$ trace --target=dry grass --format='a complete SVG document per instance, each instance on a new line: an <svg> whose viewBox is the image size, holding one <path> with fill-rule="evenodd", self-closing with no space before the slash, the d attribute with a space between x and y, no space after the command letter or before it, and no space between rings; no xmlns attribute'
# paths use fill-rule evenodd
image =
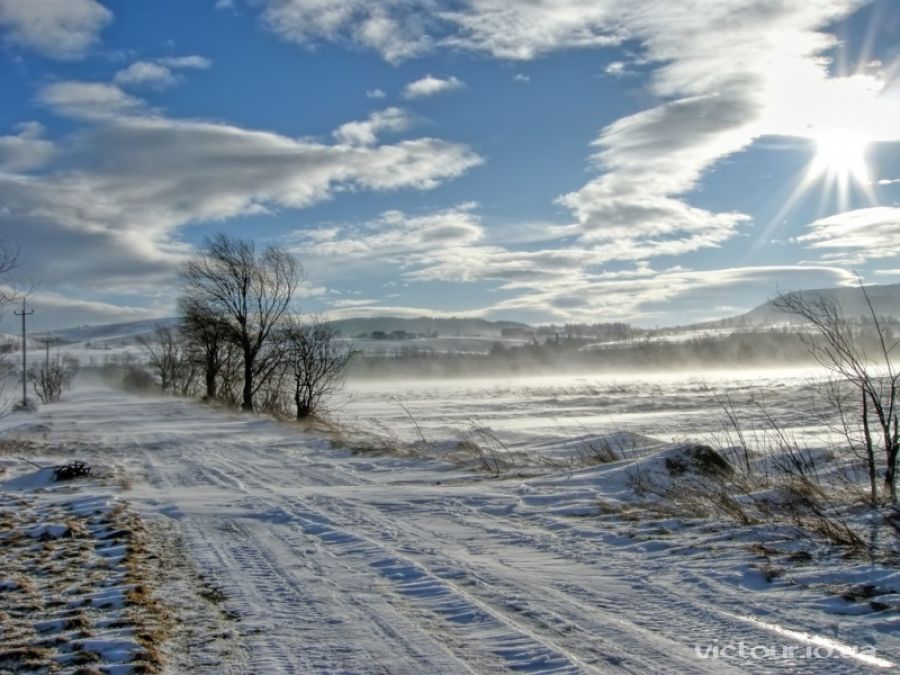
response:
<svg viewBox="0 0 900 675"><path fill-rule="evenodd" d="M165 606L155 597L155 589L150 580L159 578L154 569L154 556L148 547L143 523L123 504L86 513L74 508L75 502L42 501L39 497L17 498L0 494L0 622L0 670L17 672L33 669L51 673L61 666L78 669L70 672L102 672L121 664L105 662L107 655L93 651L82 641L92 638L133 639L137 646L129 664L134 672L157 673L164 665L162 646L169 636L173 623ZM27 533L38 523L60 523L59 536L46 534L36 539ZM120 547L124 547L125 555L116 555Z"/></svg>

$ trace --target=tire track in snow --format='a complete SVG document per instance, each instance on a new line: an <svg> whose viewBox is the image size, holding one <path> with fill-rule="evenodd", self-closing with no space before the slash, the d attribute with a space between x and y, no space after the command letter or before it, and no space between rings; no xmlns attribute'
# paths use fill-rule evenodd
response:
<svg viewBox="0 0 900 675"><path fill-rule="evenodd" d="M238 489L244 497L236 502L259 517L181 517L186 537L193 541L197 560L229 598L229 607L243 618L245 640L261 672L471 673L468 665L454 658L451 653L390 606L372 601L372 580L368 574L357 580L360 570L336 562L333 556L310 544L309 537L298 530L291 534L296 522L278 500L264 500L243 486L249 479L238 480L226 468L234 465L223 458L228 452L211 453L201 445L191 444L175 465L157 463L153 471L167 476L166 482L188 488L210 483ZM202 466L192 461L198 456L205 458Z"/></svg>
<svg viewBox="0 0 900 675"><path fill-rule="evenodd" d="M563 563L571 565L566 577L602 578L604 591L627 584L625 579L586 568L582 565L555 557L536 557L534 549L521 556L529 562L523 566L486 565L494 556L484 556L483 564L476 564L470 555L461 555L461 545L453 546L432 537L430 533L414 527L402 518L388 528L384 521L371 519L369 509L360 510L346 500L321 497L329 505L317 504L320 514L329 507L337 511L330 516L351 523L356 528L365 527L369 537L384 536L403 551L401 562L388 558L382 565L416 593L422 583L416 575L408 572L411 566L429 569L437 578L453 580L469 600L500 621L510 624L536 641L549 645L583 668L598 672L676 672L680 673L707 672L683 642L669 639L655 630L633 623L634 599L608 598L609 611L600 602L592 604L571 588L560 588L547 577L537 583L529 582L535 575L524 568L531 566L546 570ZM484 541L484 537L471 533L456 542ZM514 555L527 542L515 541L516 549L510 548L507 554ZM450 604L447 609L451 612L466 610ZM620 616L626 607L630 613L627 620ZM716 672L735 672L723 665ZM676 614L684 609L683 603L674 607ZM539 672L556 672L540 666ZM431 586L425 585L423 590L431 593Z"/></svg>
<svg viewBox="0 0 900 675"><path fill-rule="evenodd" d="M511 568L503 573L460 563L449 546L430 558L409 543L430 540L440 546L441 527L429 532L403 525L404 519L371 520L371 502L364 513L355 507L350 514L348 501L329 496L330 508L313 506L309 498L281 496L273 486L273 474L262 469L248 456L265 457L269 453L238 446L231 452L221 448L213 452L199 444L191 446L191 455L202 458L191 478L229 487L240 484L244 493L263 500L259 512L283 511L308 535L318 537L332 554L353 559L356 569L369 564L408 600L407 604L422 625L430 624L423 612L443 618L442 626L428 632L466 660L484 663L492 656L501 659L487 670L504 669L538 672L709 672L709 668L686 650L684 643L665 638L663 628L684 628L684 614L696 614L698 609L670 596L662 612L651 591L652 620L636 623L634 594L648 590L635 585L634 569L623 577L604 570L604 596L546 584L528 584L519 569ZM538 530L527 535L509 519L472 509L467 517L451 510L427 511L429 516L452 515L457 529L462 521L476 524L478 532L464 540L509 544L510 551L527 547L534 552L548 554L547 541L555 539L555 533ZM353 484L359 476L331 465L325 467L329 484ZM323 484L319 469L309 471L303 453L291 457L300 463L298 474L308 483ZM711 634L723 630L721 619L706 611L692 618ZM578 565L586 556L549 547L551 557ZM518 611L510 607L509 595L526 598L526 607ZM610 592L616 586L630 589L624 598ZM716 672L730 672L725 663L716 663ZM367 526L367 535L347 530ZM484 654L476 655L473 644L482 645ZM617 616L628 607L627 621ZM549 609L543 606L550 597L554 601ZM678 661L678 668L661 665Z"/></svg>
<svg viewBox="0 0 900 675"><path fill-rule="evenodd" d="M601 672L574 654L568 652L545 637L535 634L512 616L501 614L471 595L450 576L437 574L432 570L413 561L397 548L375 538L360 535L343 526L339 526L324 512L313 507L307 500L296 497L284 498L259 481L252 489L256 496L266 492L265 502L282 509L306 534L318 538L331 554L347 560L357 572L376 573L383 581L382 585L403 596L408 607L421 625L430 625L435 617L442 619L431 634L431 638L445 643L462 658L474 660L491 669L505 669L517 671L551 673ZM218 455L236 471L245 467ZM268 476L257 472L255 478L265 480ZM255 472L251 467L245 474L252 476Z"/></svg>
<svg viewBox="0 0 900 675"><path fill-rule="evenodd" d="M567 640L580 637L586 642L572 651L592 651L591 638L602 640L611 662L633 672L659 672L660 663L679 664L667 672L713 672L717 673L767 671L777 668L808 666L801 660L791 665L772 650L771 659L741 660L739 672L724 661L706 662L695 657L693 644L732 643L743 641L749 645L772 645L771 634L717 608L742 607L749 614L756 603L745 592L720 590L714 601L696 594L697 584L690 584L684 593L676 593L672 585L641 571L643 562L635 553L604 545L584 536L559 537L559 521L553 521L553 530L536 531L527 515L523 522L469 507L466 512L450 510L427 510L428 530L415 520L416 513L407 511L393 522L397 541L440 542L445 532L455 532L459 547L443 546L438 554L419 544L417 556L427 564L452 566L474 580L486 600L500 611L511 611L549 627L560 626ZM816 661L817 672L858 673L859 665L848 660L828 659ZM566 573L560 582L551 575L534 583L533 567L540 564L542 553L547 567L565 565ZM328 496L328 500L354 511L353 521L361 525L378 502L368 502L364 511L350 501ZM462 549L470 542L505 543L507 551L474 552ZM374 530L383 527L378 520L369 520ZM761 607L754 614L768 616L767 608ZM580 578L593 580L593 584L572 582ZM525 549L532 549L528 554L515 555Z"/></svg>

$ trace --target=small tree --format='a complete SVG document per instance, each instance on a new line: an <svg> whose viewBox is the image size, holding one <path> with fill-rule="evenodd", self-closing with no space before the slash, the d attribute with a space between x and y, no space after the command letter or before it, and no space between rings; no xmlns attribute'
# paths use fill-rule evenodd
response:
<svg viewBox="0 0 900 675"><path fill-rule="evenodd" d="M0 238L0 277L7 278L9 272L17 266L19 253L19 247L14 241L7 238ZM14 293L7 288L0 287L0 305L13 299Z"/></svg>
<svg viewBox="0 0 900 675"><path fill-rule="evenodd" d="M42 363L32 365L29 369L27 376L32 385L35 393L43 404L53 403L59 401L64 390L70 387L79 367L78 361L70 355L62 357L57 353L54 358L49 358Z"/></svg>
<svg viewBox="0 0 900 675"><path fill-rule="evenodd" d="M863 433L864 450L870 483L870 500L873 506L877 504L877 462L875 449L876 437L884 457L884 483L893 503L897 501L896 472L900 438L898 430L898 382L900 374L893 366L892 355L895 344L889 344L887 333L877 315L861 280L859 286L866 303L875 333L875 349L865 350L861 336L856 333L835 301L823 295L795 292L782 293L773 300L773 306L780 311L797 315L806 320L815 330L815 334L800 333L801 338L811 355L824 367L839 376L854 387L857 392L859 422ZM875 434L871 433L874 422Z"/></svg>
<svg viewBox="0 0 900 675"><path fill-rule="evenodd" d="M349 346L339 341L333 328L319 318L315 318L307 324L292 319L281 332L281 342L283 346L284 360L290 376L294 404L297 419L303 419L318 412L325 397L339 388L342 381L343 371L354 354Z"/></svg>
<svg viewBox="0 0 900 675"><path fill-rule="evenodd" d="M184 349L184 345L177 329L167 325L158 325L149 336L140 336L137 341L148 354L148 364L155 375L163 392L169 391L186 393L190 386L193 379L191 364Z"/></svg>
<svg viewBox="0 0 900 675"><path fill-rule="evenodd" d="M226 366L229 353L228 346L229 341L233 336L227 321L213 313L210 307L197 298L181 297L180 302L182 318L181 332L187 343L188 358L202 370L205 387L204 399L210 401L218 399L218 385L220 374Z"/></svg>
<svg viewBox="0 0 900 675"><path fill-rule="evenodd" d="M272 369L272 361L264 358L269 341L291 301L302 275L302 268L293 256L283 249L271 246L259 254L252 241L231 238L221 233L206 241L206 247L185 264L181 273L185 283L184 297L204 308L204 312L228 322L231 338L240 349L243 357L243 380L241 402L243 410L254 410L254 396Z"/></svg>

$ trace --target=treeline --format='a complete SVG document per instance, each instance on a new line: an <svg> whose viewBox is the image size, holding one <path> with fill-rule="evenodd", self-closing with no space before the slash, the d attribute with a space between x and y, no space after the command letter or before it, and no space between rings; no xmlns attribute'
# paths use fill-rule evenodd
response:
<svg viewBox="0 0 900 675"><path fill-rule="evenodd" d="M180 321L176 327L162 326L140 341L148 356L149 376L161 391L221 402L248 411L258 410L282 414L290 412L300 420L318 412L326 396L338 386L343 372L353 353L348 344L336 339L335 331L319 318L301 321L291 305L303 274L301 264L286 250L273 246L257 252L254 243L220 234L206 241L206 245L181 268L182 292L179 299ZM125 384L140 386L141 377L132 364L125 375Z"/></svg>
<svg viewBox="0 0 900 675"><path fill-rule="evenodd" d="M375 356L361 355L354 359L347 372L354 377L450 377L513 376L543 374L622 372L741 367L779 367L816 364L798 330L773 329L737 332L728 335L699 337L683 341L640 341L596 347L586 340L577 338L561 338L518 346L497 342L487 354L459 353L434 353L429 350L406 349L393 356ZM876 344L877 337L864 327L858 327L857 332L862 344Z"/></svg>

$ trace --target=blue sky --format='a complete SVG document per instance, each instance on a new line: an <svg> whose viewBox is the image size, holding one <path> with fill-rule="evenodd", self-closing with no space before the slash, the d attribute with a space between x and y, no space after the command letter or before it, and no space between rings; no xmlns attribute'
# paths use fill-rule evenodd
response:
<svg viewBox="0 0 900 675"><path fill-rule="evenodd" d="M736 314L782 290L854 283L853 269L868 283L900 282L900 4L886 0L696 0L692 3L554 0L514 3L497 0L155 0L0 0L0 234L17 239L23 250L14 283L33 288L36 330L172 315L180 261L217 230L292 249L308 272L297 307L333 315L460 315L539 322L624 320L644 325L678 324Z"/></svg>

